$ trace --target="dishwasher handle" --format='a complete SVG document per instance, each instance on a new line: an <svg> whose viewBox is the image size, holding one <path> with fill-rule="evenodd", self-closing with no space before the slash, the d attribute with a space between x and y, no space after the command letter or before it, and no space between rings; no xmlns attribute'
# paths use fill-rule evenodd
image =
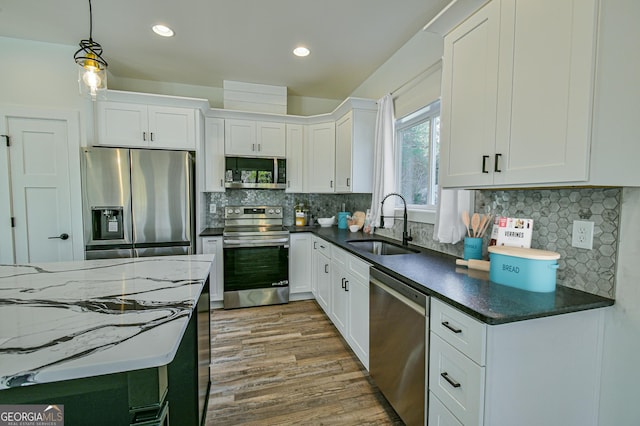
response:
<svg viewBox="0 0 640 426"><path fill-rule="evenodd" d="M385 289L390 288L396 298L401 297L403 298L400 300L406 300L410 301L419 307L421 313L425 316L429 316L429 296L415 289L408 284L373 267L370 267L370 283L381 286Z"/></svg>
<svg viewBox="0 0 640 426"><path fill-rule="evenodd" d="M415 302L386 284L374 278L370 278L370 284L378 287L396 299L422 316L427 316L427 310L426 306Z"/></svg>

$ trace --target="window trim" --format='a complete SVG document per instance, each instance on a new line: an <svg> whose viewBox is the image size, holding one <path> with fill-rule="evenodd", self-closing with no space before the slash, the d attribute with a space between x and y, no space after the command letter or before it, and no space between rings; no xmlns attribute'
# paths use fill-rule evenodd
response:
<svg viewBox="0 0 640 426"><path fill-rule="evenodd" d="M418 124L427 120L433 120L433 117L441 115L441 109L440 100L438 99L419 109L396 120L395 125L395 137L397 138L400 131ZM423 205L407 204L408 221L431 224L435 224L436 214L438 205ZM396 205L394 216L402 218L404 213L403 206ZM435 171L430 166L430 180L435 178ZM429 135L433 141L433 133L435 130L434 126L430 126L431 135ZM396 182L399 182L399 170L396 170ZM430 143L430 153L433 154L433 145ZM397 149L400 149L400 141L397 141Z"/></svg>

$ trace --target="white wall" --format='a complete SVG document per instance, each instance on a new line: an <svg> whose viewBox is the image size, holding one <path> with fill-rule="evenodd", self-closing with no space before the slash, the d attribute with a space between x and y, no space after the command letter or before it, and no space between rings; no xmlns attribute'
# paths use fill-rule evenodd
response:
<svg viewBox="0 0 640 426"><path fill-rule="evenodd" d="M79 110L83 108L85 104L83 98L79 96L77 79L78 75L78 68L73 58L76 49L71 46L22 40L0 37L0 52L2 52L2 66L0 66L0 103L42 107L70 108Z"/></svg>
<svg viewBox="0 0 640 426"><path fill-rule="evenodd" d="M437 34L420 31L363 82L350 96L377 99L391 92L395 98L396 116L399 117L415 110L437 99L440 93L441 76L439 63L443 54L443 37Z"/></svg>
<svg viewBox="0 0 640 426"><path fill-rule="evenodd" d="M640 380L640 270L637 265L640 254L640 188L624 188L619 235L618 262L616 276L616 301L614 306L607 310L605 328L600 413L599 424L603 426L612 425L640 425L640 405L638 401L638 388Z"/></svg>

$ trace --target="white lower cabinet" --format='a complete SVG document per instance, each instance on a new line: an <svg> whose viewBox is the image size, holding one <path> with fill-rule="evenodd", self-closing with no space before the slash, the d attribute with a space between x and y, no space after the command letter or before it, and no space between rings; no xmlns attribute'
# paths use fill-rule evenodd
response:
<svg viewBox="0 0 640 426"><path fill-rule="evenodd" d="M289 261L289 278L290 296L298 295L312 292L312 274L311 261L312 255L311 251L312 245L312 234L306 233L292 233L290 236Z"/></svg>
<svg viewBox="0 0 640 426"><path fill-rule="evenodd" d="M210 275L210 298L211 302L219 302L223 300L224 278L223 240L222 236L217 236L213 237L202 237L202 250L203 254L214 254L214 267Z"/></svg>
<svg viewBox="0 0 640 426"><path fill-rule="evenodd" d="M433 393L429 393L429 399L428 422L429 426L464 426L445 406Z"/></svg>
<svg viewBox="0 0 640 426"><path fill-rule="evenodd" d="M331 275L330 244L320 238L314 237L313 242L312 262L313 268L312 287L315 291L314 295L318 303L328 316L330 316L330 302L331 288L330 290Z"/></svg>
<svg viewBox="0 0 640 426"><path fill-rule="evenodd" d="M431 373L429 379L429 390L450 409L463 424L468 425L482 424L483 407L481 403L484 398L484 385L485 367L481 367L461 352L457 350L440 338L434 333L430 334L430 349L429 364Z"/></svg>
<svg viewBox="0 0 640 426"><path fill-rule="evenodd" d="M431 302L429 363L429 425L441 425L532 426L597 425L598 385L600 374L599 361L602 350L602 332L604 313L602 309L590 310L499 325L487 325L432 297Z"/></svg>
<svg viewBox="0 0 640 426"><path fill-rule="evenodd" d="M317 301L367 370L369 365L369 264L316 236L313 236L311 249L312 255L312 291Z"/></svg>

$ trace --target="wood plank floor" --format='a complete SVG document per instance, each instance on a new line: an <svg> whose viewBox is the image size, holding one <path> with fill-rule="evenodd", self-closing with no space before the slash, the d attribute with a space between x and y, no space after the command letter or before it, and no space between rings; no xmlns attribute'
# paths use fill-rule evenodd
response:
<svg viewBox="0 0 640 426"><path fill-rule="evenodd" d="M364 368L315 301L300 301L282 305L232 310L213 310L211 317L212 354L211 385L206 425L403 425L402 421L384 399Z"/></svg>

